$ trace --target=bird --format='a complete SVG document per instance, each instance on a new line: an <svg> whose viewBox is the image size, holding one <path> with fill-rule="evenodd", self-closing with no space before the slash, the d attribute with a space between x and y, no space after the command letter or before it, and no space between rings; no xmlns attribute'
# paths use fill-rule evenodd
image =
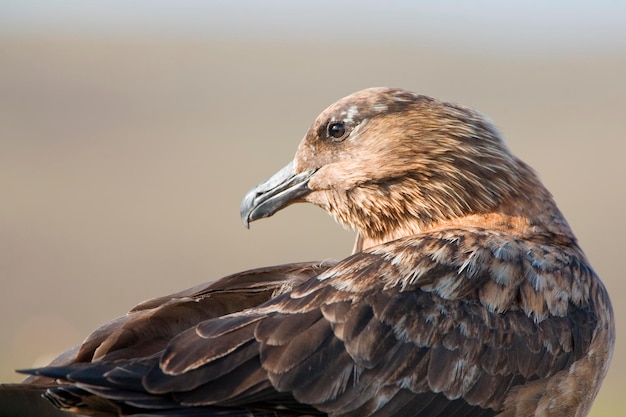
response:
<svg viewBox="0 0 626 417"><path fill-rule="evenodd" d="M109 322L46 367L20 371L32 375L23 383L47 387L45 398L63 411L102 416L281 416L543 417L587 415L607 372L616 339L613 312L607 290L591 266L568 223L534 170L510 152L497 128L486 116L467 107L398 88L376 87L358 91L333 103L318 116L299 144L293 161L245 194L240 212L244 225L271 216L294 203L308 202L325 210L340 224L357 232L353 253L339 261L295 263L246 271L138 305L125 316Z"/></svg>

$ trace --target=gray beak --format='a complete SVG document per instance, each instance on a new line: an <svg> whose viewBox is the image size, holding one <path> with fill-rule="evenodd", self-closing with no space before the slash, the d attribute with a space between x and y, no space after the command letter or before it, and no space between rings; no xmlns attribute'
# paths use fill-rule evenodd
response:
<svg viewBox="0 0 626 417"><path fill-rule="evenodd" d="M293 203L301 201L300 198L312 191L308 188L308 182L310 178L316 171L316 169L310 170L295 174L294 169L294 165L293 161L264 182L251 189L244 197L242 201L240 210L241 218L245 226L248 227L250 222L263 218L270 217L278 211Z"/></svg>

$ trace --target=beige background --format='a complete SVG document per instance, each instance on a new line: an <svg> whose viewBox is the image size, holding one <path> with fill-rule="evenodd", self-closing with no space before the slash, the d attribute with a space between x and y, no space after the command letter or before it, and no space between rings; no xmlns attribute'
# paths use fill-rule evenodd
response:
<svg viewBox="0 0 626 417"><path fill-rule="evenodd" d="M538 171L569 220L593 264L612 294L617 320L618 340L612 369L591 415L626 415L621 396L626 372L625 346L626 308L619 298L626 288L622 276L626 229L623 213L626 200L626 165L623 161L626 100L626 55L620 43L577 49L576 42L564 49L542 45L472 47L446 39L412 42L392 36L379 40L301 34L295 27L285 27L285 36L254 37L136 33L118 35L51 30L0 32L0 349L0 382L19 381L13 369L43 364L66 347L78 343L99 324L123 313L137 302L248 268L292 261L339 258L350 253L353 237L317 208L299 205L244 230L239 218L239 201L246 191L289 161L306 129L320 111L337 98L369 86L397 86L469 105L489 115L502 130L511 148Z"/></svg>

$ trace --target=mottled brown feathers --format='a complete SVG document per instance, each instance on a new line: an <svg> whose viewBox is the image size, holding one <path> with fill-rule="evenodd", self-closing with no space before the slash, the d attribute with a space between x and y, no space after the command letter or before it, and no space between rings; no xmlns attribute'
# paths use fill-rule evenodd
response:
<svg viewBox="0 0 626 417"><path fill-rule="evenodd" d="M139 305L131 313L100 328L82 345L76 357L69 353L51 366L30 372L61 381L46 395L55 405L76 412L109 413L113 415L291 416L304 415L402 417L521 417L586 416L610 363L615 336L611 306L606 290L588 263L569 226L534 172L510 153L494 126L482 115L470 109L398 89L377 88L360 91L337 102L321 113L302 140L294 160L272 177L251 190L242 201L241 212L244 224L269 216L295 202L307 201L319 206L359 234L353 255L337 263L289 265L250 271Z"/></svg>

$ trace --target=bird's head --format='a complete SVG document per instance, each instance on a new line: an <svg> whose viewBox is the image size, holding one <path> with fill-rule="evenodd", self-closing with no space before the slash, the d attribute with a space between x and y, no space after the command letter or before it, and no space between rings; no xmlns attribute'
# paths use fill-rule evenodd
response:
<svg viewBox="0 0 626 417"><path fill-rule="evenodd" d="M529 188L537 186L538 180L532 171L509 152L496 129L483 115L468 108L399 89L371 88L353 94L334 103L319 115L298 147L294 160L273 176L248 192L241 205L241 214L244 224L269 216L292 203L306 201L323 208L344 225L357 230L363 238L374 244L417 233L441 223L469 216L509 210L514 212L520 204L515 204Z"/></svg>

